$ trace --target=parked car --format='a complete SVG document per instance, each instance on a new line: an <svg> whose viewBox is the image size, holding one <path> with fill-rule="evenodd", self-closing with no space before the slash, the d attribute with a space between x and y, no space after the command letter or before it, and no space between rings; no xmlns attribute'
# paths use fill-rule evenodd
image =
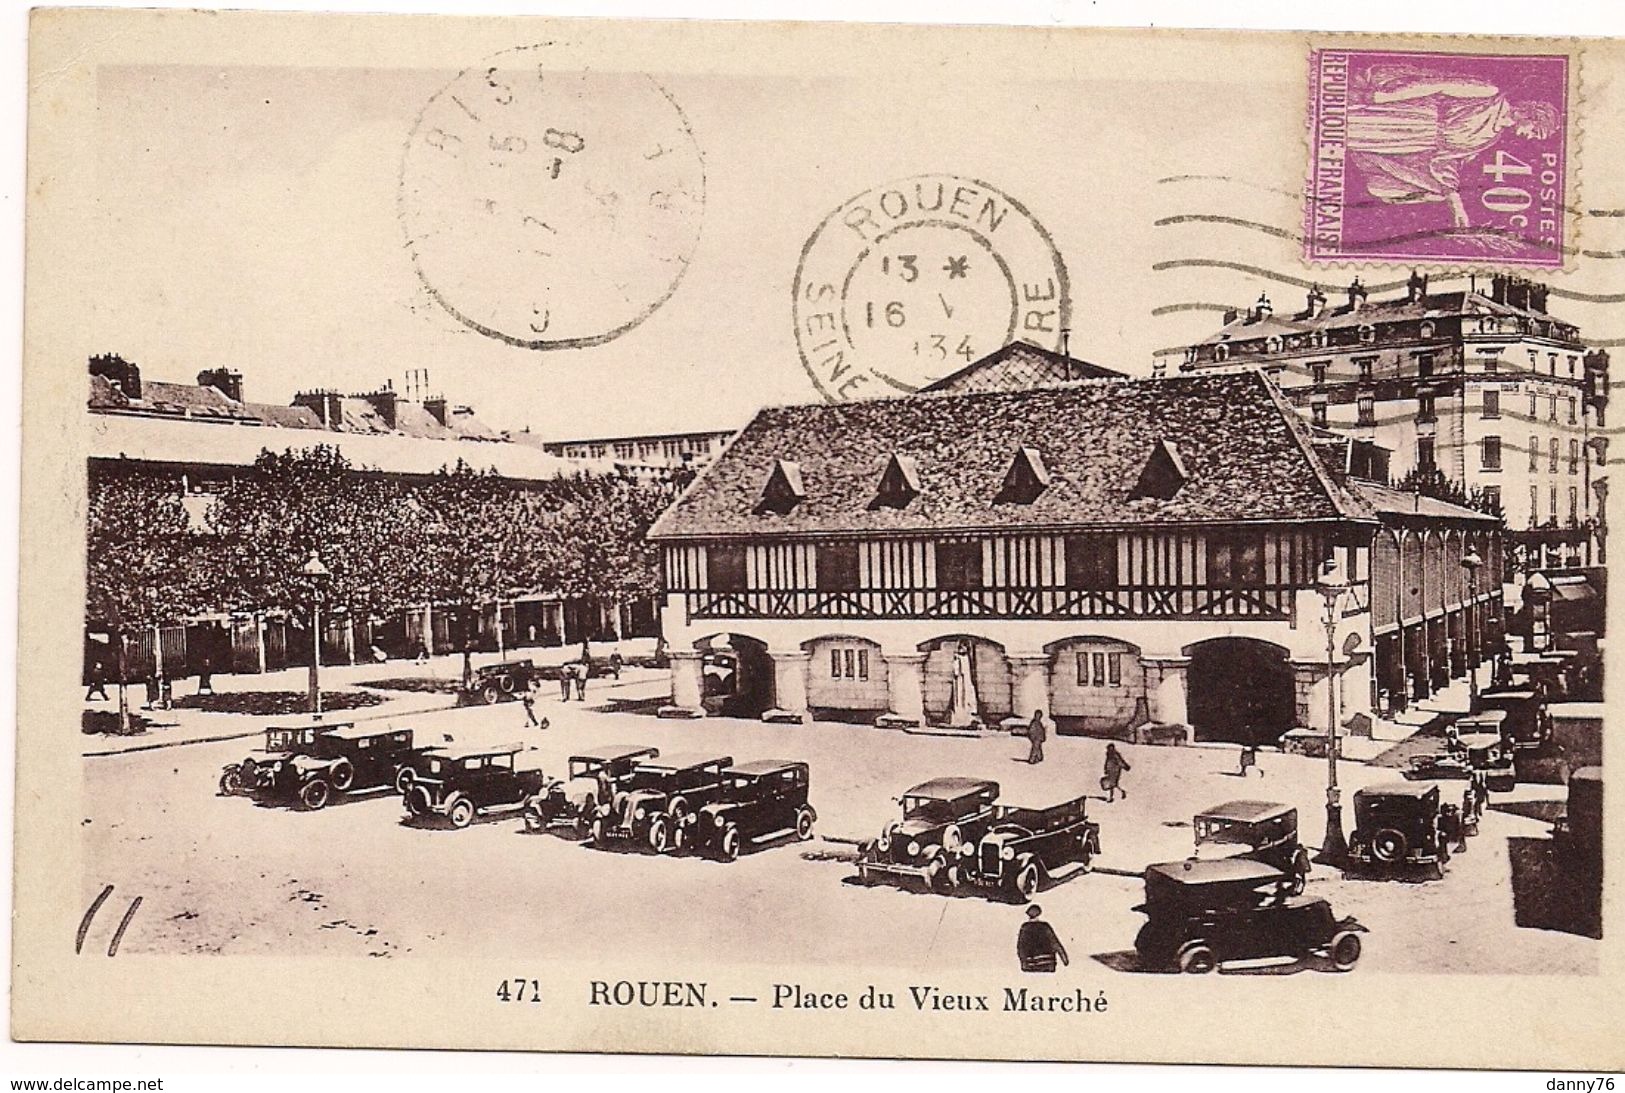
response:
<svg viewBox="0 0 1625 1093"><path fill-rule="evenodd" d="M591 829L592 842L602 845L611 840L646 841L657 853L669 853L683 848L690 838L699 810L721 796L725 770L733 765L733 757L704 754L654 758L638 763L608 806L602 807Z"/></svg>
<svg viewBox="0 0 1625 1093"><path fill-rule="evenodd" d="M1603 816L1602 789L1602 768L1598 766L1578 768L1569 776L1566 812L1555 822L1552 834L1554 853L1565 871L1594 881L1600 881L1603 868L1602 838Z"/></svg>
<svg viewBox="0 0 1625 1093"><path fill-rule="evenodd" d="M482 703L494 704L500 701L514 699L532 686L532 682L540 678L532 661L527 658L483 666L475 669L467 686L459 692L459 703L464 704Z"/></svg>
<svg viewBox="0 0 1625 1093"><path fill-rule="evenodd" d="M311 749L319 735L347 726L341 724L325 725L313 724L297 726L274 726L265 730L265 745L237 763L224 766L219 781L219 790L224 795L239 795L252 794L269 785L276 772L277 767L289 757Z"/></svg>
<svg viewBox="0 0 1625 1093"><path fill-rule="evenodd" d="M1449 858L1448 842L1440 830L1440 789L1436 783L1393 782L1374 785L1358 790L1354 796L1355 829L1350 841L1350 853L1357 863L1392 871L1414 865L1429 865L1440 871Z"/></svg>
<svg viewBox="0 0 1625 1093"><path fill-rule="evenodd" d="M540 791L527 800L524 810L524 822L528 830L541 831L551 827L569 827L578 838L586 839L601 809L612 801L615 794L639 763L659 757L659 748L643 745L610 745L568 758L567 778L546 780Z"/></svg>
<svg viewBox="0 0 1625 1093"><path fill-rule="evenodd" d="M961 842L957 859L950 859L948 883L951 887L965 886L1002 894L1025 903L1045 886L1056 871L1074 863L1087 872L1094 856L1100 852L1099 824L1087 819L1085 795L1044 808L1031 808L994 804L990 827L978 840Z"/></svg>
<svg viewBox="0 0 1625 1093"><path fill-rule="evenodd" d="M1207 973L1226 961L1286 956L1325 956L1339 972L1351 969L1361 956L1363 926L1351 917L1336 918L1325 898L1278 895L1287 876L1270 865L1242 857L1212 861L1191 860L1151 865L1144 873L1145 901L1134 909L1148 916L1134 942L1142 969Z"/></svg>
<svg viewBox="0 0 1625 1093"><path fill-rule="evenodd" d="M458 829L468 827L478 815L498 809L519 807L540 788L544 777L540 769L519 769L515 759L525 748L516 743L493 748L450 748L428 752L404 797L408 815L422 819L441 817Z"/></svg>
<svg viewBox="0 0 1625 1093"><path fill-rule="evenodd" d="M1480 778L1488 789L1500 792L1515 789L1516 779L1513 749L1498 732L1467 732L1458 736L1445 752L1411 757L1411 768L1403 774L1405 778L1419 780Z"/></svg>
<svg viewBox="0 0 1625 1093"><path fill-rule="evenodd" d="M1506 715L1499 729L1512 747L1523 752L1541 749L1552 740L1553 720L1545 702L1537 690L1530 687L1490 687L1480 694L1480 705L1486 711L1502 711Z"/></svg>
<svg viewBox="0 0 1625 1093"><path fill-rule="evenodd" d="M1287 878L1288 894L1296 895L1303 892L1311 865L1308 852L1299 841L1297 812L1295 808L1281 803L1255 800L1235 800L1215 806L1195 815L1193 825L1195 843L1194 857L1201 860L1247 859L1261 862L1280 870Z"/></svg>
<svg viewBox="0 0 1625 1093"><path fill-rule="evenodd" d="M999 793L999 783L982 779L948 777L929 780L908 790L900 799L902 820L889 822L877 840L859 845L858 876L866 883L879 877L912 878L940 891L951 891L953 881L948 869L965 845L978 843L994 822L994 805Z"/></svg>
<svg viewBox="0 0 1625 1093"><path fill-rule="evenodd" d="M759 760L727 768L719 797L697 810L690 848L725 861L736 860L746 845L790 832L803 841L811 838L817 815L808 801L810 775L807 763L787 760Z"/></svg>
<svg viewBox="0 0 1625 1093"><path fill-rule="evenodd" d="M409 790L420 763L433 748L414 748L412 730L350 724L337 727L316 736L310 748L277 764L269 782L258 790L263 799L296 804L311 811L325 807L335 794L390 788L403 794Z"/></svg>

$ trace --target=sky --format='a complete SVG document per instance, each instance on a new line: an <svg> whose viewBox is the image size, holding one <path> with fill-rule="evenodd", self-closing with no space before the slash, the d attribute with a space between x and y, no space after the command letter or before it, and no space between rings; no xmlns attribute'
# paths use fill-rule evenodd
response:
<svg viewBox="0 0 1625 1093"><path fill-rule="evenodd" d="M242 370L248 399L281 402L311 386L363 391L427 368L431 387L500 427L565 437L741 426L758 406L818 399L792 337L791 288L802 248L823 219L853 196L887 181L933 172L986 181L1022 203L1053 240L1071 277L1072 354L1135 374L1148 374L1159 350L1200 339L1219 326L1219 310L1270 294L1277 310L1302 308L1303 281L1321 281L1335 299L1350 270L1304 266L1295 241L1304 164L1301 64L1266 42L1220 66L1188 63L1201 51L1177 51L1158 64L1104 71L1058 36L1034 34L1042 78L965 53L929 67L857 75L797 65L750 75L684 70L650 73L683 112L704 164L704 198L692 257L674 293L638 326L601 344L578 348L529 349L468 329L427 294L414 271L397 208L404 149L420 111L457 73L450 68L151 65L102 68L98 81L96 288L84 327L84 353L121 352L153 378L189 382L201 369L225 365ZM1611 304L1555 299L1552 309L1603 338L1625 334ZM1595 293L1625 291L1618 264L1592 261L1562 283ZM1588 243L1625 249L1625 220L1600 218L1586 223ZM530 272L492 254L490 278L523 291ZM1398 269L1366 273L1368 284L1404 279ZM473 267L487 238L473 234L466 246Z"/></svg>

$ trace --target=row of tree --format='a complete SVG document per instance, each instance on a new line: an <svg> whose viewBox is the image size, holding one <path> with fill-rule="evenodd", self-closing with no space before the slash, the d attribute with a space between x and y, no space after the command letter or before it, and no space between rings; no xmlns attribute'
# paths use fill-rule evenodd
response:
<svg viewBox="0 0 1625 1093"><path fill-rule="evenodd" d="M424 603L473 605L546 591L618 603L658 591L658 556L644 538L649 526L673 496L675 485L588 474L526 483L475 470L460 462L426 479L400 479L353 466L332 446L263 454L207 500L188 497L179 472L104 469L91 475L88 522L87 620L127 632L210 612L281 610L302 618L313 596L310 582L299 572L314 550L331 574L323 598L332 605L379 616Z"/></svg>

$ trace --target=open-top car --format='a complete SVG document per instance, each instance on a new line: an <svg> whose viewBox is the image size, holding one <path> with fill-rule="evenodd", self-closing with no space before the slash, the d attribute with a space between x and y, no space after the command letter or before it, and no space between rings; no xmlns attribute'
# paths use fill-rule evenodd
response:
<svg viewBox="0 0 1625 1093"><path fill-rule="evenodd" d="M979 840L964 841L949 866L949 886L962 885L1025 902L1051 881L1056 872L1074 864L1087 872L1094 856L1100 852L1099 824L1087 819L1087 796L1081 796L1040 809L994 803L990 826Z"/></svg>
<svg viewBox="0 0 1625 1093"><path fill-rule="evenodd" d="M1511 746L1520 751L1535 751L1544 747L1552 738L1553 720L1543 696L1535 688L1511 686L1486 689L1479 697L1480 706L1486 711L1500 711L1506 714L1500 726L1501 733Z"/></svg>
<svg viewBox="0 0 1625 1093"><path fill-rule="evenodd" d="M258 791L264 799L296 804L311 811L325 807L336 793L348 793L389 788L405 794L417 773L416 767L432 749L413 748L413 731L384 726L345 724L318 735L308 750L277 763L270 779Z"/></svg>
<svg viewBox="0 0 1625 1093"><path fill-rule="evenodd" d="M1516 779L1513 750L1499 732L1469 732L1459 734L1445 752L1411 756L1411 769L1403 773L1406 778L1419 780L1480 778L1487 788L1498 792L1515 789Z"/></svg>
<svg viewBox="0 0 1625 1093"><path fill-rule="evenodd" d="M745 846L791 832L799 840L811 839L817 814L808 801L810 777L807 763L784 760L759 760L733 766L724 771L722 790L717 798L696 811L690 848L725 861L736 860Z"/></svg>
<svg viewBox="0 0 1625 1093"><path fill-rule="evenodd" d="M866 883L883 877L918 880L940 891L951 891L953 882L949 869L966 843L978 843L992 825L999 784L990 780L945 776L916 785L901 796L902 820L889 822L876 840L860 844L858 862L859 878Z"/></svg>
<svg viewBox="0 0 1625 1093"><path fill-rule="evenodd" d="M325 725L315 723L297 726L274 726L266 729L264 745L239 762L225 766L219 780L219 791L225 795L253 794L270 785L280 764L290 756L311 750L320 735L348 726L343 724Z"/></svg>
<svg viewBox="0 0 1625 1093"><path fill-rule="evenodd" d="M525 804L524 819L527 830L540 831L553 827L568 828L577 838L584 839L590 834L592 824L603 807L608 805L639 763L658 758L660 753L657 747L642 745L610 745L569 757L566 777L549 779Z"/></svg>
<svg viewBox="0 0 1625 1093"><path fill-rule="evenodd" d="M483 666L475 669L466 688L459 692L459 702L463 704L475 703L494 704L500 701L516 698L530 687L539 677L533 662L527 658Z"/></svg>
<svg viewBox="0 0 1625 1093"><path fill-rule="evenodd" d="M520 769L516 757L526 749L522 744L514 743L497 747L475 748L446 748L426 753L404 796L407 813L414 818L443 818L455 828L467 828L478 815L495 810L519 807L540 788L544 776L539 769Z"/></svg>
<svg viewBox="0 0 1625 1093"><path fill-rule="evenodd" d="M1207 973L1226 961L1289 956L1301 959L1314 955L1326 956L1338 971L1350 970L1360 958L1363 927L1352 917L1337 918L1325 898L1280 895L1286 875L1268 864L1242 857L1211 861L1192 860L1150 865L1144 873L1145 902L1134 909L1148 916L1134 942L1142 969Z"/></svg>
<svg viewBox="0 0 1625 1093"><path fill-rule="evenodd" d="M731 755L693 754L648 759L635 766L609 804L601 808L591 830L592 841L600 846L612 840L645 841L659 854L680 850L688 840L699 810L719 797L722 791L725 770L734 764Z"/></svg>
<svg viewBox="0 0 1625 1093"><path fill-rule="evenodd" d="M1215 806L1197 814L1193 817L1194 855L1199 860L1249 859L1273 866L1288 877L1287 891L1294 896L1303 892L1311 865L1308 853L1299 841L1297 809L1281 803L1256 800L1235 800Z"/></svg>
<svg viewBox="0 0 1625 1093"><path fill-rule="evenodd" d="M1440 829L1440 787L1435 783L1391 782L1366 786L1354 794L1355 829L1350 839L1350 853L1355 862L1392 872L1416 865L1431 866L1440 873L1449 856L1448 841Z"/></svg>

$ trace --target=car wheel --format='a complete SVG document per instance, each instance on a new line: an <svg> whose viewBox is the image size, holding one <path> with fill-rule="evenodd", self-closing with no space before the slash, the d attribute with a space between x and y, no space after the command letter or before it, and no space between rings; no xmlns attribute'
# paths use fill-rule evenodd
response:
<svg viewBox="0 0 1625 1093"><path fill-rule="evenodd" d="M596 822L590 818L586 812L580 812L573 821L572 829L574 836L579 840L586 840L592 837Z"/></svg>
<svg viewBox="0 0 1625 1093"><path fill-rule="evenodd" d="M724 829L718 844L718 856L721 861L736 861L741 853L742 837L737 825L729 824Z"/></svg>
<svg viewBox="0 0 1625 1093"><path fill-rule="evenodd" d="M516 679L511 675L503 675L500 680L500 688L504 693L511 694L516 690Z"/></svg>
<svg viewBox="0 0 1625 1093"><path fill-rule="evenodd" d="M605 842L604 831L604 821L601 819L594 819L591 823L588 837L588 841L593 845L597 847L603 846Z"/></svg>
<svg viewBox="0 0 1625 1093"><path fill-rule="evenodd" d="M447 812L447 818L453 827L459 829L467 828L473 821L475 814L475 807L468 798L460 798L453 802Z"/></svg>
<svg viewBox="0 0 1625 1093"><path fill-rule="evenodd" d="M348 791L354 783L355 772L352 764L347 761L341 761L332 768L330 776L333 789L340 792Z"/></svg>
<svg viewBox="0 0 1625 1093"><path fill-rule="evenodd" d="M806 841L812 838L814 821L814 815L810 809L804 808L797 812L795 820L795 836L802 841Z"/></svg>
<svg viewBox="0 0 1625 1093"><path fill-rule="evenodd" d="M655 818L649 829L649 844L656 853L663 854L669 853L671 849L671 834L667 819L663 816Z"/></svg>
<svg viewBox="0 0 1625 1093"><path fill-rule="evenodd" d="M1408 851L1408 841L1403 833L1393 828L1383 828L1376 832L1371 839L1371 852L1374 859L1385 864L1392 865L1403 861Z"/></svg>
<svg viewBox="0 0 1625 1093"><path fill-rule="evenodd" d="M1306 885L1306 876L1304 873L1294 870L1286 890L1288 895L1293 896L1301 895L1305 891Z"/></svg>
<svg viewBox="0 0 1625 1093"><path fill-rule="evenodd" d="M219 783L219 790L222 795L241 795L244 787L241 773L238 768L233 767L222 773Z"/></svg>
<svg viewBox="0 0 1625 1093"><path fill-rule="evenodd" d="M963 842L963 836L957 824L950 824L943 830L942 843L943 848L949 855L956 854Z"/></svg>
<svg viewBox="0 0 1625 1093"><path fill-rule="evenodd" d="M500 699L501 693L498 687L493 683L487 683L481 692L481 697L486 704L496 704Z"/></svg>
<svg viewBox="0 0 1625 1093"><path fill-rule="evenodd" d="M304 808L311 810L320 810L327 804L330 798L330 786L324 779L312 779L304 784L299 791L299 801Z"/></svg>
<svg viewBox="0 0 1625 1093"><path fill-rule="evenodd" d="M432 802L428 791L421 786L413 785L404 796L405 806L409 814L415 817L427 815L431 810Z"/></svg>
<svg viewBox="0 0 1625 1093"><path fill-rule="evenodd" d="M1205 974L1213 971L1218 965L1213 951L1205 943L1190 943L1179 952L1178 963L1181 972L1195 974Z"/></svg>
<svg viewBox="0 0 1625 1093"><path fill-rule="evenodd" d="M952 894L956 889L956 876L949 864L947 857L939 850L932 860L935 867L930 874L929 883L932 890L940 894Z"/></svg>
<svg viewBox="0 0 1625 1093"><path fill-rule="evenodd" d="M403 766L398 772L394 781L395 791L404 797L409 795L415 781L415 772L411 766Z"/></svg>
<svg viewBox="0 0 1625 1093"><path fill-rule="evenodd" d="M1353 968L1361 955L1362 943L1358 933L1351 931L1343 931L1334 936L1328 946L1328 950L1335 968L1340 971L1346 971Z"/></svg>
<svg viewBox="0 0 1625 1093"><path fill-rule="evenodd" d="M1089 873L1092 869L1092 862L1094 851L1087 836L1081 839L1078 861L1080 873Z"/></svg>
<svg viewBox="0 0 1625 1093"><path fill-rule="evenodd" d="M1037 894L1041 886L1042 877L1039 865L1035 862L1029 862L1018 871L1014 883L1015 894L1023 902L1027 902Z"/></svg>

